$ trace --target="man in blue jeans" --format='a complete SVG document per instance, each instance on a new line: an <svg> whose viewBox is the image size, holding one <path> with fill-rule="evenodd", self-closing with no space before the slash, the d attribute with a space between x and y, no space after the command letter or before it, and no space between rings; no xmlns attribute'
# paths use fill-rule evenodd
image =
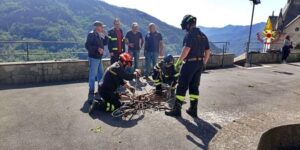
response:
<svg viewBox="0 0 300 150"><path fill-rule="evenodd" d="M125 37L126 44L128 45L128 52L129 52L132 57L133 55L134 61L134 68L132 69L131 70L132 73L134 69L135 70L138 69L139 54L141 49L143 46L144 42L143 38L142 33L138 31L138 23L134 22L133 24L132 22L132 30L128 32L127 33Z"/></svg>
<svg viewBox="0 0 300 150"><path fill-rule="evenodd" d="M146 36L145 39L145 46L144 50L145 60L145 69L144 73L146 80L151 73L150 72L155 65L156 65L159 54L161 56L163 56L163 46L162 35L156 30L156 26L154 23L150 23L149 26L149 31Z"/></svg>
<svg viewBox="0 0 300 150"><path fill-rule="evenodd" d="M88 51L89 72L89 85L88 102L91 104L94 98L95 84L96 79L98 83L99 83L102 77L103 73L102 56L104 52L104 46L108 44L107 43L108 38L107 37L104 29L105 25L101 22L99 21L95 21L94 24L94 30L89 33L86 41L85 46Z"/></svg>

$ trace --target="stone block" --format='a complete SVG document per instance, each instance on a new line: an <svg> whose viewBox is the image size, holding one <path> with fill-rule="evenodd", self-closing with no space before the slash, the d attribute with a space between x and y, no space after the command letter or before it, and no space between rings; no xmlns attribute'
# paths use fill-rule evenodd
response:
<svg viewBox="0 0 300 150"><path fill-rule="evenodd" d="M54 69L52 72L52 75L57 75L61 73L62 72L58 69Z"/></svg>
<svg viewBox="0 0 300 150"><path fill-rule="evenodd" d="M53 68L51 67L53 66L47 68L47 74L52 74Z"/></svg>
<svg viewBox="0 0 300 150"><path fill-rule="evenodd" d="M58 63L55 63L52 65L53 69L57 69L58 67Z"/></svg>

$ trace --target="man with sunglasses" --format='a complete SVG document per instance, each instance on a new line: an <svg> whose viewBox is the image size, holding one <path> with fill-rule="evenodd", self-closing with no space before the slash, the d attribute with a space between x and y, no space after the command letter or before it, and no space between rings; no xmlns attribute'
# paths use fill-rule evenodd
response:
<svg viewBox="0 0 300 150"><path fill-rule="evenodd" d="M122 29L121 28L121 24L120 20L116 18L113 23L114 24L114 28L109 31L108 34L108 48L110 53L111 59L110 61L111 63L112 64L118 61L119 59L120 53L121 55L124 51L125 53L125 42Z"/></svg>

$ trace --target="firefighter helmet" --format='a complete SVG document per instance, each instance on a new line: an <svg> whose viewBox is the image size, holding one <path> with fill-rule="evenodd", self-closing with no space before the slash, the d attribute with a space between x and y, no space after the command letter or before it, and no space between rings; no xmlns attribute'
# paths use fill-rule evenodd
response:
<svg viewBox="0 0 300 150"><path fill-rule="evenodd" d="M127 65L131 67L132 65L132 56L128 53L122 53L119 57L119 59L122 63L123 64Z"/></svg>
<svg viewBox="0 0 300 150"><path fill-rule="evenodd" d="M190 26L192 24L196 23L197 19L197 18L191 15L185 15L181 23L181 26L182 30L189 30L188 28L188 24Z"/></svg>

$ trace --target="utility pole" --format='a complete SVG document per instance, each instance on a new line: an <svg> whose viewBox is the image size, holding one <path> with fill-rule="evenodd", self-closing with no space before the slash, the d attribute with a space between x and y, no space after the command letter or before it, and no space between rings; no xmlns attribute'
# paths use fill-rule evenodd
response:
<svg viewBox="0 0 300 150"><path fill-rule="evenodd" d="M246 48L246 55L245 60L246 58L245 67L249 67L251 66L250 62L251 64L249 57L249 52L251 40L252 29L253 23L254 13L255 9L255 5L257 5L261 3L261 1L259 0L249 0L253 2L252 14L251 19L249 34L249 36Z"/></svg>

